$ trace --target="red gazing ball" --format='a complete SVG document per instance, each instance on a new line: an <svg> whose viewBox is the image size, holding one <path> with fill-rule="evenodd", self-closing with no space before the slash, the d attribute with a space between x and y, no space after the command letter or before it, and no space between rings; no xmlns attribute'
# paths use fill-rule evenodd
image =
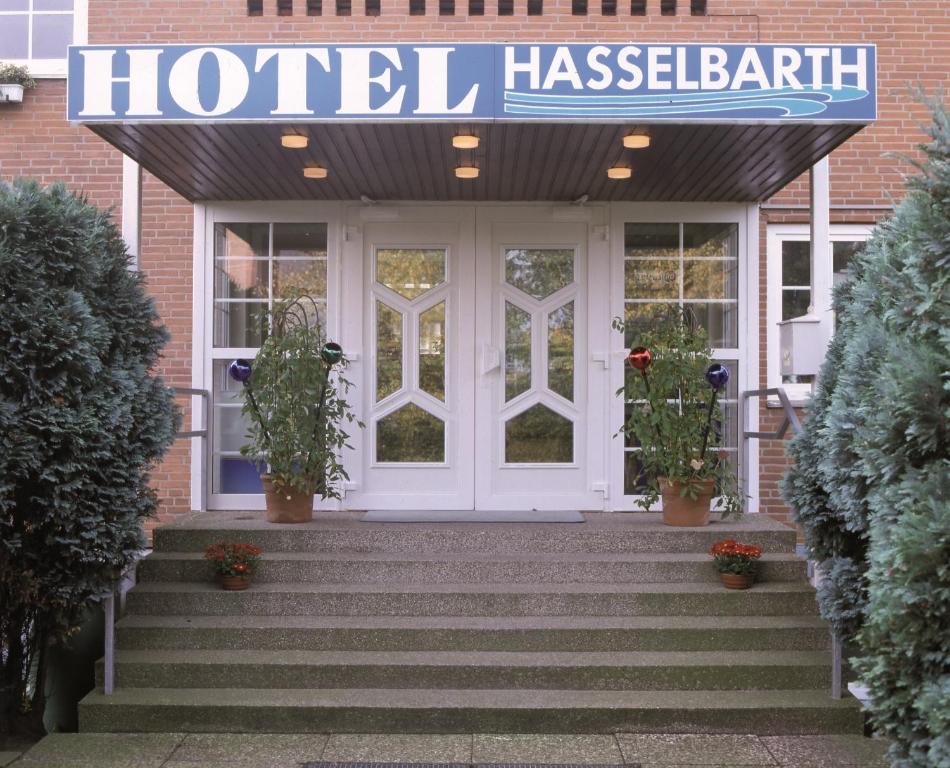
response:
<svg viewBox="0 0 950 768"><path fill-rule="evenodd" d="M636 347L630 351L627 357L628 363L634 368L642 372L646 371L652 363L652 354L649 349L642 347Z"/></svg>

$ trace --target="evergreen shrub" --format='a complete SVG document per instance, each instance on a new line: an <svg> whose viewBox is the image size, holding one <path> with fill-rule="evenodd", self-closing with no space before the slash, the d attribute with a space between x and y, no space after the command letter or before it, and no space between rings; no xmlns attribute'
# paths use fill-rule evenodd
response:
<svg viewBox="0 0 950 768"><path fill-rule="evenodd" d="M50 645L74 635L84 612L102 596L145 545L143 521L156 510L156 498L148 483L148 471L172 442L179 418L171 392L153 371L167 337L139 272L130 271L128 253L111 218L59 184L43 189L29 180L0 185L0 730L41 732L44 701L45 658Z"/></svg>
<svg viewBox="0 0 950 768"><path fill-rule="evenodd" d="M950 294L950 121L943 106L934 104L931 142L921 147L926 157L891 219L881 225L855 263L851 281L835 296L839 325L802 433L790 447L796 464L786 481L785 493L805 531L809 552L827 566L826 588L819 594L822 612L846 638L857 640L856 668L870 690L872 720L877 730L894 741L889 755L895 768L933 768L950 766Z"/></svg>

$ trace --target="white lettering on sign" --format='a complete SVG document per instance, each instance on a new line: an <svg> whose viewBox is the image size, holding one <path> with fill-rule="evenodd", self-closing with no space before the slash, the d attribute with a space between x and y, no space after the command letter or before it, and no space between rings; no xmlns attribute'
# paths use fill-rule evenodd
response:
<svg viewBox="0 0 950 768"><path fill-rule="evenodd" d="M611 83L613 74L611 68L602 60L610 54L610 49L606 46L594 46L588 51L587 60L588 67L600 76L598 79L590 78L585 83L586 87L595 90L601 90L608 87Z"/></svg>
<svg viewBox="0 0 950 768"><path fill-rule="evenodd" d="M168 86L171 96L178 105L192 114L203 117L219 116L232 111L243 103L250 85L248 70L237 55L227 50L219 48L199 48L183 54L173 65L169 74ZM205 56L213 57L218 70L218 87L217 100L213 108L205 110L199 98L199 69Z"/></svg>
<svg viewBox="0 0 950 768"><path fill-rule="evenodd" d="M867 88L867 70L866 49L857 49L856 63L852 65L843 64L842 59L842 50L838 48L832 49L832 89L840 89L843 84L843 75L848 73L856 75L856 87L863 90Z"/></svg>
<svg viewBox="0 0 950 768"><path fill-rule="evenodd" d="M576 66L568 48L560 45L556 50L542 86L543 91L550 89L558 82L568 82L576 90L581 90L583 86Z"/></svg>
<svg viewBox="0 0 950 768"><path fill-rule="evenodd" d="M747 83L756 85L762 89L770 89L770 83L757 52L754 48L746 48L743 52L738 65L736 73L730 86L731 90L738 90Z"/></svg>
<svg viewBox="0 0 950 768"><path fill-rule="evenodd" d="M418 114L472 114L479 87L477 83L473 85L462 100L454 107L449 107L448 102L449 78L449 54L456 50L449 47L418 47L413 49L418 56L419 90L418 105L413 113Z"/></svg>
<svg viewBox="0 0 950 768"><path fill-rule="evenodd" d="M291 115L314 114L314 110L308 108L308 90L307 69L310 58L317 61L327 73L331 71L328 48L263 48L258 51L255 64L255 73L259 72L272 58L276 58L277 74L277 107L269 112L273 115Z"/></svg>
<svg viewBox="0 0 950 768"><path fill-rule="evenodd" d="M700 51L700 87L704 90L720 90L726 88L729 82L729 75L726 65L728 58L726 51L718 47L703 47Z"/></svg>
<svg viewBox="0 0 950 768"><path fill-rule="evenodd" d="M625 46L620 51L617 59L619 68L630 76L617 81L618 87L625 90L633 90L639 88L643 81L643 74L641 68L630 60L640 56L641 50L635 46Z"/></svg>
<svg viewBox="0 0 950 768"><path fill-rule="evenodd" d="M375 110L371 105L372 87L377 86L387 94L392 92L392 69L402 70L398 49L387 46L387 48L339 48L341 60L341 90L340 107L336 113L343 115L382 114L400 114L406 90L406 85L400 86L393 96ZM387 66L380 75L371 76L371 60L374 54L384 57L392 66Z"/></svg>
<svg viewBox="0 0 950 768"><path fill-rule="evenodd" d="M114 76L114 63L115 49L97 49L81 51L85 70L83 94L83 109L79 112L79 116L114 116L113 85L119 83L128 83L128 108L125 115L137 117L162 115L158 105L158 60L163 48L150 49L136 49L128 51L129 67L129 77L118 77Z"/></svg>
<svg viewBox="0 0 950 768"><path fill-rule="evenodd" d="M670 80L661 80L659 76L665 74L672 72L672 63L664 61L659 61L661 56L665 58L669 57L673 50L669 47L651 47L648 51L648 88L658 90L666 90L672 88L672 84Z"/></svg>
<svg viewBox="0 0 950 768"><path fill-rule="evenodd" d="M801 55L793 48L777 48L773 55L773 81L776 88L782 88L788 86L798 90L804 89L795 73L800 68L802 61Z"/></svg>
<svg viewBox="0 0 950 768"><path fill-rule="evenodd" d="M529 76L529 88L536 91L540 86L540 49L537 45L529 47L529 62L516 62L515 57L515 47L506 45L505 52L505 90L512 90L516 88L515 75L520 72L526 72Z"/></svg>

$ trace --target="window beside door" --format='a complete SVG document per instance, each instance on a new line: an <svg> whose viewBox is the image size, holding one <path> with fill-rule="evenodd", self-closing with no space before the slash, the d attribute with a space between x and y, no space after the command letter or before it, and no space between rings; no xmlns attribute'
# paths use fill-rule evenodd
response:
<svg viewBox="0 0 950 768"><path fill-rule="evenodd" d="M88 0L0 0L0 61L26 66L34 77L66 77L67 47L72 44L85 44L87 37Z"/></svg>
<svg viewBox="0 0 950 768"><path fill-rule="evenodd" d="M739 239L737 223L679 223L626 223L624 231L624 266L625 352L637 345L638 332L665 317L675 308L682 309L696 324L707 331L715 360L727 366L732 374L727 388L719 400L724 420L713 426L733 467L737 467L739 436L738 408L739 308ZM646 480L639 457L640 448L632 434L624 437L624 496L642 494ZM638 372L626 370L627 381ZM625 405L625 413L635 406L631 401Z"/></svg>
<svg viewBox="0 0 950 768"><path fill-rule="evenodd" d="M311 319L326 326L327 282L327 223L274 223L215 223L214 230L212 328L211 492L215 494L262 494L259 473L253 463L240 455L240 448L245 444L248 424L241 412L241 386L227 376L227 364L234 358L253 359L268 333L268 314L275 302L292 296L305 295L313 299L318 307L318 316Z"/></svg>
<svg viewBox="0 0 950 768"><path fill-rule="evenodd" d="M810 396L814 376L782 376L779 354L779 322L807 314L813 309L811 286L811 249L809 224L792 224L769 226L767 240L767 309L768 387L784 387L792 401L803 402ZM854 255L863 249L873 229L870 225L832 225L830 231L832 261L821 268L831 270L831 278L827 283L836 286L847 278L849 264ZM830 307L817 307L816 312L830 311Z"/></svg>

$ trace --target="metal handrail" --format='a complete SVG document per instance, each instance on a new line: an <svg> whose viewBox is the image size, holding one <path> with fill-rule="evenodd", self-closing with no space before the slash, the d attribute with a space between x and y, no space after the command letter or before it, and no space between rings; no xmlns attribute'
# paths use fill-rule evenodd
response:
<svg viewBox="0 0 950 768"><path fill-rule="evenodd" d="M115 586L103 597L104 622L103 691L104 695L111 695L114 691L115 669L115 623L117 614L115 600ZM195 430L181 430L176 433L175 439L186 438L202 438L201 448L203 465L207 464L207 441L208 435L210 392L204 389L171 387L175 394L201 397L203 401L202 411L203 417L203 428ZM134 563L121 577L117 585L121 593L123 581L129 578L130 574L136 568Z"/></svg>
<svg viewBox="0 0 950 768"><path fill-rule="evenodd" d="M743 431L744 438L773 439L783 440L790 426L794 434L799 434L802 430L801 423L783 387L771 388L745 391L742 393L743 403L751 397L767 397L776 396L781 404L783 410L784 418L778 429L772 432Z"/></svg>
<svg viewBox="0 0 950 768"><path fill-rule="evenodd" d="M178 387L172 387L175 394L183 395L200 396L204 400L203 405L204 427L199 430L180 431L176 433L175 439L184 438L199 437L208 438L208 428L210 393L208 390L202 389Z"/></svg>
<svg viewBox="0 0 950 768"><path fill-rule="evenodd" d="M773 440L783 440L790 427L795 435L802 433L801 422L783 387L770 388L746 391L742 393L743 407L750 397L777 397L782 407L784 417L778 428L774 432L743 431L744 438L751 438ZM832 671L831 678L831 695L833 699L841 699L843 687L842 671L843 663L843 645L839 636L832 629L831 638ZM816 586L821 577L820 569L816 569ZM809 562L809 571L814 570L814 564Z"/></svg>

